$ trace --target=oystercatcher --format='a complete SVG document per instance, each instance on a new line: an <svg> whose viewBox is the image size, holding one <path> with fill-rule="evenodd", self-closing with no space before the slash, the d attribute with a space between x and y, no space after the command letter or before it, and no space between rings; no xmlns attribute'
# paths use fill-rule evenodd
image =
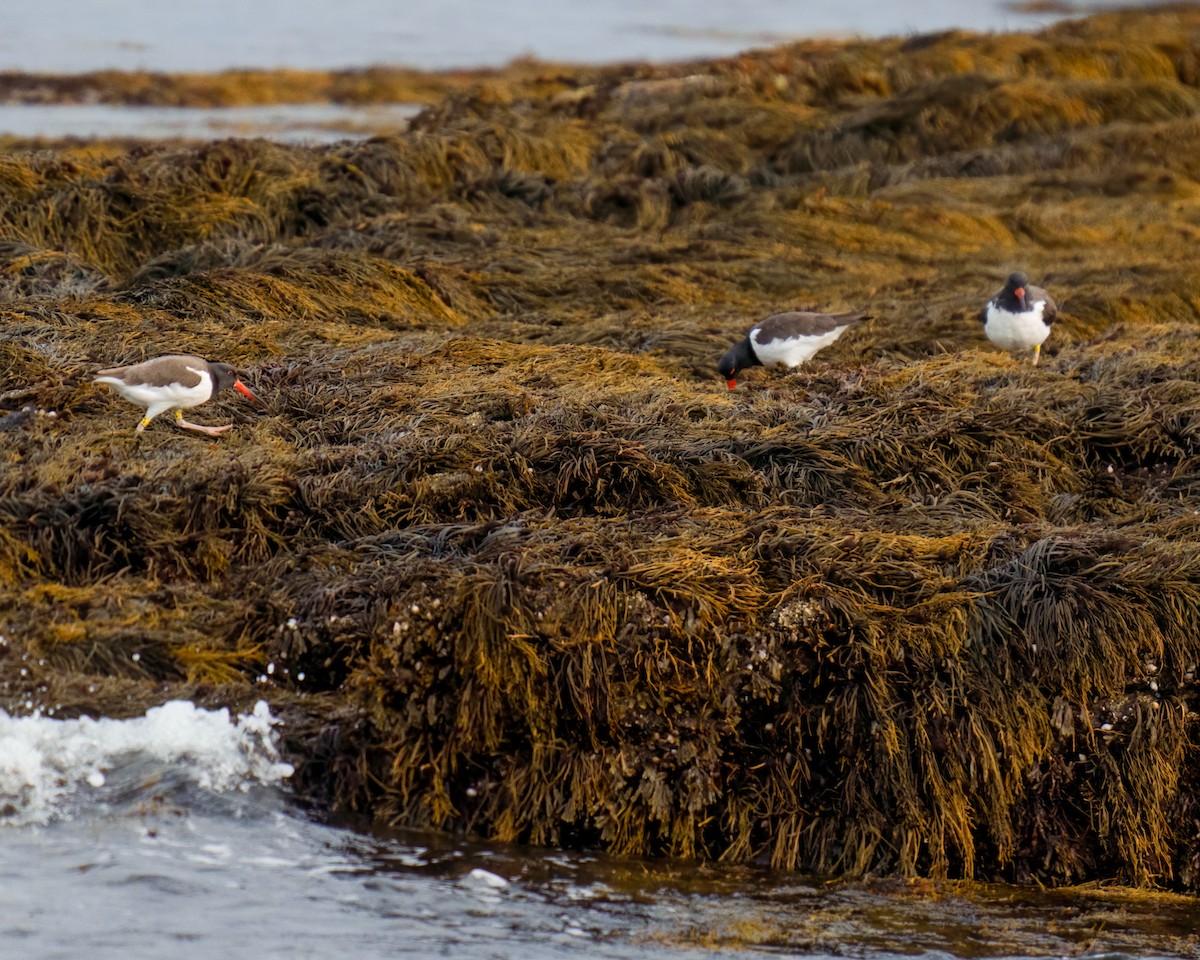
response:
<svg viewBox="0 0 1200 960"><path fill-rule="evenodd" d="M1047 338L1057 314L1057 305L1044 289L1029 284L1027 276L1021 272L1014 272L1008 278L1004 288L988 302L981 313L985 333L991 342L1006 351L1022 351L1032 349L1032 365L1038 365L1041 345Z"/></svg>
<svg viewBox="0 0 1200 960"><path fill-rule="evenodd" d="M851 325L871 317L862 311L830 315L812 312L792 311L769 316L752 327L744 339L732 347L723 355L718 364L718 372L726 379L729 390L736 388L736 376L740 370L756 365L795 367L808 360L825 347L830 345Z"/></svg>
<svg viewBox="0 0 1200 960"><path fill-rule="evenodd" d="M183 410L200 405L222 390L232 387L254 402L261 402L240 380L234 368L227 363L211 362L192 355L167 355L132 365L100 370L94 381L112 385L122 397L146 409L136 429L140 434L155 416L173 409L178 427L214 436L232 428L232 424L214 427L193 424L184 419Z"/></svg>

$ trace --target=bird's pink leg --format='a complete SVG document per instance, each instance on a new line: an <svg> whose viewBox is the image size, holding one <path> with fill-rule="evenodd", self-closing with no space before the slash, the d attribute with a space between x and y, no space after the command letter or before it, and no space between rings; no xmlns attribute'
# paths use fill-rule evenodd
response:
<svg viewBox="0 0 1200 960"><path fill-rule="evenodd" d="M176 409L175 414L176 426L202 433L209 436L218 436L233 427L233 424L214 427L194 424L184 419L182 410Z"/></svg>

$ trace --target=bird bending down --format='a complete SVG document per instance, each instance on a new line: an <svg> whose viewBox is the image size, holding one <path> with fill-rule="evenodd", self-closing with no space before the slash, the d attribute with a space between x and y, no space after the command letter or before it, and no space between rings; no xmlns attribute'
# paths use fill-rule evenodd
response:
<svg viewBox="0 0 1200 960"><path fill-rule="evenodd" d="M1041 345L1047 338L1058 312L1055 302L1044 289L1029 284L1025 273L1015 272L1009 276L1003 289L988 302L981 313L985 333L993 344L1009 352L1032 350L1032 365L1038 365Z"/></svg>
<svg viewBox="0 0 1200 960"><path fill-rule="evenodd" d="M812 358L817 352L831 344L851 325L870 318L868 314L861 312L851 312L831 315L811 312L791 311L769 316L752 327L744 339L733 346L722 356L718 364L718 372L726 379L729 390L736 388L736 376L741 370L758 365L795 367Z"/></svg>
<svg viewBox="0 0 1200 960"><path fill-rule="evenodd" d="M202 404L224 389L231 387L256 403L261 402L240 380L234 368L227 363L211 362L192 355L167 355L133 365L104 369L96 375L95 382L110 384L125 399L146 409L136 429L140 434L157 415L173 409L176 423L180 427L216 437L232 428L232 424L213 427L191 423L184 418L183 410Z"/></svg>

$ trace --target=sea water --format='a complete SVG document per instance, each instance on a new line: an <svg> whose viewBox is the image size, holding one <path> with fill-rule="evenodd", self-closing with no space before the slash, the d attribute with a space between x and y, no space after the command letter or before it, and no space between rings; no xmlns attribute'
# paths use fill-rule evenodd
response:
<svg viewBox="0 0 1200 960"><path fill-rule="evenodd" d="M159 0L40 0L36 3L6 3L0 41L0 69L44 73L74 73L102 69L204 72L236 67L333 69L388 64L434 69L503 65L524 55L557 62L657 61L726 55L799 37L907 34L957 28L980 30L1028 30L1064 17L1120 3L1028 3L1017 0L896 0L887 4L872 0L523 0L513 4L482 0L266 0L208 0L187 4L166 4Z"/></svg>
<svg viewBox="0 0 1200 960"><path fill-rule="evenodd" d="M0 104L0 134L22 138L128 139L151 140L171 139L210 140L232 137L263 137L289 144L323 144L402 131L421 108L410 104L343 105L335 104L288 104L211 108L143 106L98 104Z"/></svg>
<svg viewBox="0 0 1200 960"><path fill-rule="evenodd" d="M299 805L287 790L292 768L278 753L279 722L263 702L241 716L176 700L126 720L7 715L0 710L0 957L27 960L162 960L166 958L476 958L757 958L1042 957L1185 957L1195 902L1186 900L1128 904L1102 896L1085 900L998 886L943 889L893 882L834 883L755 868L622 860L596 855L472 842L444 835L387 832L366 824L328 823Z"/></svg>

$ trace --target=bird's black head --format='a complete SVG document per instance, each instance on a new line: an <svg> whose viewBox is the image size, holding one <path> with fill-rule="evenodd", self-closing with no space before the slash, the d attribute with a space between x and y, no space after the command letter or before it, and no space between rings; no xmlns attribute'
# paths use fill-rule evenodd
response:
<svg viewBox="0 0 1200 960"><path fill-rule="evenodd" d="M236 371L230 364L219 362L209 362L208 367L213 380L213 394L217 393L229 388L239 379Z"/></svg>
<svg viewBox="0 0 1200 960"><path fill-rule="evenodd" d="M727 386L731 390L736 387L736 376L739 371L747 367L760 364L747 338L734 345L722 356L718 363L718 371L727 382Z"/></svg>
<svg viewBox="0 0 1200 960"><path fill-rule="evenodd" d="M209 362L208 367L213 380L213 395L231 387L241 393L249 399L261 405L260 399L242 383L234 367L222 362Z"/></svg>
<svg viewBox="0 0 1200 960"><path fill-rule="evenodd" d="M1024 273L1019 271L1010 274L1001 295L1001 302L1008 309L1014 309L1018 311L1026 311L1030 309L1026 294L1028 279Z"/></svg>

